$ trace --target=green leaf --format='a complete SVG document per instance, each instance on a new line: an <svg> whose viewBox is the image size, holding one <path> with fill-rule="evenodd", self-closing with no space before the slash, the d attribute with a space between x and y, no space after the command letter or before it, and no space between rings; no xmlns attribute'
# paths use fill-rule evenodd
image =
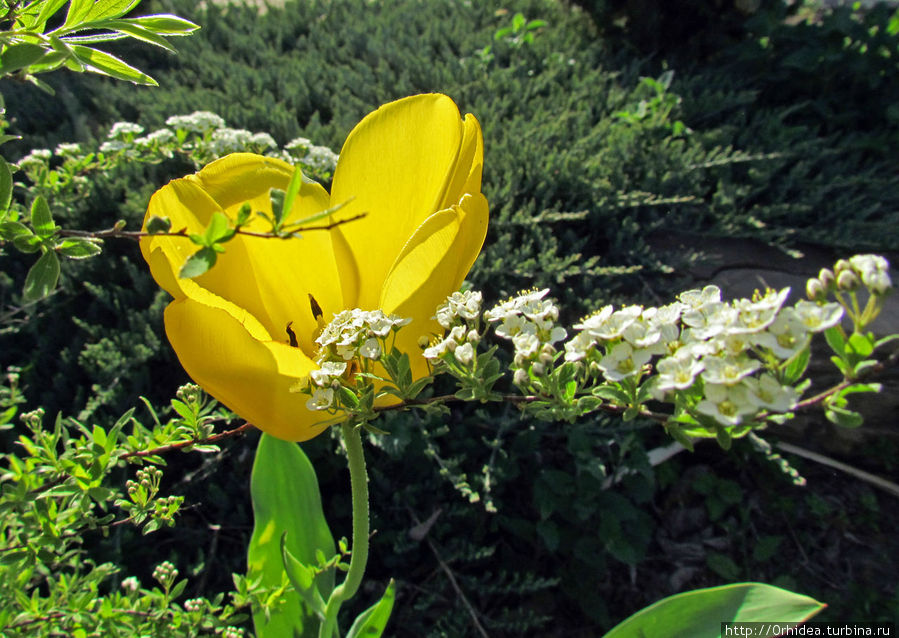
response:
<svg viewBox="0 0 899 638"><path fill-rule="evenodd" d="M55 251L47 250L31 268L26 276L23 293L25 301L34 301L43 298L55 289L60 272L59 262Z"/></svg>
<svg viewBox="0 0 899 638"><path fill-rule="evenodd" d="M846 341L842 329L838 326L834 326L824 331L826 341L837 355L843 356L845 352L845 347Z"/></svg>
<svg viewBox="0 0 899 638"><path fill-rule="evenodd" d="M289 215L293 207L294 202L303 182L303 177L301 167L296 166L284 196L283 205L283 218Z"/></svg>
<svg viewBox="0 0 899 638"><path fill-rule="evenodd" d="M170 44L161 36L143 27L136 25L130 20L106 20L95 24L97 28L108 29L160 47L175 53L175 48Z"/></svg>
<svg viewBox="0 0 899 638"><path fill-rule="evenodd" d="M223 243L228 241L234 237L235 231L231 226L229 218L222 212L216 211L212 216L204 234L204 245L210 247L217 243Z"/></svg>
<svg viewBox="0 0 899 638"><path fill-rule="evenodd" d="M381 638L391 614L395 598L395 583L392 578L380 600L357 617L347 634L347 638Z"/></svg>
<svg viewBox="0 0 899 638"><path fill-rule="evenodd" d="M854 411L832 405L825 413L826 418L833 423L841 427L850 428L855 428L860 427L863 423L863 419L862 415Z"/></svg>
<svg viewBox="0 0 899 638"><path fill-rule="evenodd" d="M37 18L35 25L39 31L43 31L44 26L48 19L60 9L65 4L66 0L47 0L41 8L40 13Z"/></svg>
<svg viewBox="0 0 899 638"><path fill-rule="evenodd" d="M33 202L31 209L31 219L32 225L37 235L42 238L46 238L52 236L57 228L53 220L49 206L43 196L38 195Z"/></svg>
<svg viewBox="0 0 899 638"><path fill-rule="evenodd" d="M57 248L58 252L71 259L82 259L96 256L102 252L102 242L96 239L80 238L69 238L60 243Z"/></svg>
<svg viewBox="0 0 899 638"><path fill-rule="evenodd" d="M167 217L161 217L153 214L146 223L145 227L146 231L151 234L162 233L166 233L170 231L172 226L171 220Z"/></svg>
<svg viewBox="0 0 899 638"><path fill-rule="evenodd" d="M0 56L0 74L10 74L22 69L30 66L38 61L47 53L47 49L39 45L30 43L19 43L6 48Z"/></svg>
<svg viewBox="0 0 899 638"><path fill-rule="evenodd" d="M203 274L215 265L217 258L217 253L212 247L203 247L186 260L179 273L179 277L184 278L193 278Z"/></svg>
<svg viewBox="0 0 899 638"><path fill-rule="evenodd" d="M116 57L97 49L78 45L70 45L73 53L79 62L92 71L119 79L128 81L138 84L154 86L158 85L154 79Z"/></svg>
<svg viewBox="0 0 899 638"><path fill-rule="evenodd" d="M28 234L23 234L13 237L13 245L20 251L24 253L34 253L41 249L42 242L39 238L31 233L30 229L28 229Z"/></svg>
<svg viewBox="0 0 899 638"><path fill-rule="evenodd" d="M296 592L300 594L307 606L315 612L320 618L324 619L325 603L315 585L315 579L316 573L314 569L304 564L291 554L286 545L286 532L281 535L281 541L280 545L283 565L288 577Z"/></svg>
<svg viewBox="0 0 899 638"><path fill-rule="evenodd" d="M298 445L263 434L259 442L251 477L251 493L254 515L254 528L248 550L248 579L260 579L262 587L279 587L284 571L280 540L282 534L287 533L285 546L298 561L307 565L315 563L316 550L332 557L336 552L335 544L323 514L317 479L311 464ZM317 636L317 626L313 613L303 602L299 594L291 592L285 594L285 603L272 610L268 619L262 610L254 614L255 631L259 638L281 638L285 636ZM328 570L315 577L317 589L326 600L334 586L334 570Z"/></svg>
<svg viewBox="0 0 899 638"><path fill-rule="evenodd" d="M872 335L867 335L855 332L849 337L847 350L862 358L868 357L873 352L874 346L874 339Z"/></svg>
<svg viewBox="0 0 899 638"><path fill-rule="evenodd" d="M174 36L178 36L187 35L200 28L200 26L190 21L174 15L168 14L157 14L130 19L130 21L159 35Z"/></svg>
<svg viewBox="0 0 899 638"><path fill-rule="evenodd" d="M7 211L11 203L13 186L12 173L8 165L4 159L0 157L0 212Z"/></svg>
<svg viewBox="0 0 899 638"><path fill-rule="evenodd" d="M8 221L0 223L0 238L11 240L23 236L34 236L32 230L20 222Z"/></svg>
<svg viewBox="0 0 899 638"><path fill-rule="evenodd" d="M71 0L69 8L63 28L71 27L82 22L90 12L92 8L94 0Z"/></svg>
<svg viewBox="0 0 899 638"><path fill-rule="evenodd" d="M629 617L606 634L604 638L679 638L687 635L693 638L718 638L721 634L721 622L779 622L793 624L804 622L822 610L826 605L808 597L762 583L740 583L686 592L663 599Z"/></svg>
<svg viewBox="0 0 899 638"><path fill-rule="evenodd" d="M810 358L810 348L807 346L791 360L784 371L784 383L787 385L794 385L803 375L807 369Z"/></svg>
<svg viewBox="0 0 899 638"><path fill-rule="evenodd" d="M108 18L117 18L123 16L142 0L97 0L84 18L84 21L92 21L104 20Z"/></svg>

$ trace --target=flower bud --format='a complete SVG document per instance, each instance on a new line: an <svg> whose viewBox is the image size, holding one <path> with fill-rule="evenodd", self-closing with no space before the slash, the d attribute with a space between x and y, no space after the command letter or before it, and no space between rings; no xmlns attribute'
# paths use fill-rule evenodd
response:
<svg viewBox="0 0 899 638"><path fill-rule="evenodd" d="M515 355L513 362L516 367L522 368L528 363L528 358L523 355L523 354L519 353Z"/></svg>
<svg viewBox="0 0 899 638"><path fill-rule="evenodd" d="M515 372L513 376L513 381L515 385L522 386L526 385L529 381L529 377L527 373L524 369L519 368Z"/></svg>
<svg viewBox="0 0 899 638"><path fill-rule="evenodd" d="M852 269L851 265L848 260L844 259L840 259L835 263L834 268L834 272L837 278L844 271Z"/></svg>
<svg viewBox="0 0 899 638"><path fill-rule="evenodd" d="M531 370L535 376L543 376L546 370L544 364L540 363L541 362L536 362L531 366Z"/></svg>
<svg viewBox="0 0 899 638"><path fill-rule="evenodd" d="M824 286L820 280L815 278L807 280L806 290L807 298L812 301L819 300L824 300L826 297L826 291Z"/></svg>
<svg viewBox="0 0 899 638"><path fill-rule="evenodd" d="M819 273L818 278L825 290L831 290L835 284L835 276L833 272L827 268L823 268Z"/></svg>
<svg viewBox="0 0 899 638"><path fill-rule="evenodd" d="M467 341L475 345L479 343L480 339L480 335L476 330L472 329L468 333L466 337Z"/></svg>
<svg viewBox="0 0 899 638"><path fill-rule="evenodd" d="M421 335L418 340L418 346L422 349L426 349L430 344L430 338L425 335Z"/></svg>
<svg viewBox="0 0 899 638"><path fill-rule="evenodd" d="M858 278L852 270L847 269L840 271L837 277L837 290L851 291L857 289L860 283Z"/></svg>

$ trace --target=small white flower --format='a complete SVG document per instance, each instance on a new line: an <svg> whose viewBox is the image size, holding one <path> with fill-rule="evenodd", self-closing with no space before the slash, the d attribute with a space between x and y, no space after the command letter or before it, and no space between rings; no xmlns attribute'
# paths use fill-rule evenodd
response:
<svg viewBox="0 0 899 638"><path fill-rule="evenodd" d="M595 345L594 339L588 334L584 332L580 332L564 345L565 351L565 361L578 361L585 358L589 349Z"/></svg>
<svg viewBox="0 0 899 638"><path fill-rule="evenodd" d="M321 364L320 369L311 371L310 376L317 386L326 386L330 384L331 378L341 376L345 371L347 367L347 362L338 362L326 361Z"/></svg>
<svg viewBox="0 0 899 638"><path fill-rule="evenodd" d="M549 292L549 288L540 290L524 291L504 302L485 312L484 315L487 320L492 322L502 320L510 316L518 316L526 306L543 298Z"/></svg>
<svg viewBox="0 0 899 638"><path fill-rule="evenodd" d="M684 312L681 318L682 322L690 329L694 338L699 339L707 339L725 332L736 320L738 315L737 310L728 304L717 301L712 301L701 305L692 307Z"/></svg>
<svg viewBox="0 0 899 638"><path fill-rule="evenodd" d="M759 361L745 356L734 357L730 356L707 356L702 359L704 367L702 377L707 384L728 385L733 385L756 371L761 365Z"/></svg>
<svg viewBox="0 0 899 638"><path fill-rule="evenodd" d="M140 586L139 582L137 578L133 576L125 578L121 583L121 586L124 590L132 592L136 592Z"/></svg>
<svg viewBox="0 0 899 638"><path fill-rule="evenodd" d="M588 333L595 338L602 340L609 341L622 336L625 330L641 315L643 310L641 306L633 305L621 309L612 313L602 323L594 322L590 322L590 326L584 321L585 326L584 331ZM601 311L600 316L605 313Z"/></svg>
<svg viewBox="0 0 899 638"><path fill-rule="evenodd" d="M785 360L802 350L810 342L810 337L805 327L798 319L795 312L792 308L784 308L779 314L777 318L766 331L757 334L752 337L755 343L772 351L778 358Z"/></svg>
<svg viewBox="0 0 899 638"><path fill-rule="evenodd" d="M376 360L381 356L381 347L379 341L375 338L368 338L359 349L359 354L364 357L369 359Z"/></svg>
<svg viewBox="0 0 899 638"><path fill-rule="evenodd" d="M111 153L121 151L129 147L123 141L114 140L105 142L100 145L99 150L102 153Z"/></svg>
<svg viewBox="0 0 899 638"><path fill-rule="evenodd" d="M267 133L261 132L252 135L249 141L249 144L255 147L264 149L277 147L277 144L271 135Z"/></svg>
<svg viewBox="0 0 899 638"><path fill-rule="evenodd" d="M755 413L757 409L750 397L747 387L743 384L731 386L711 384L705 384L705 398L697 404L696 409L700 412L709 416L724 425L737 425L741 423L745 416Z"/></svg>
<svg viewBox="0 0 899 638"><path fill-rule="evenodd" d="M775 412L784 413L794 408L799 399L799 394L793 387L781 385L774 376L766 373L761 375L758 379L752 378L746 379L746 384L752 397L759 406Z"/></svg>
<svg viewBox="0 0 899 638"><path fill-rule="evenodd" d="M81 146L77 143L62 143L57 146L55 150L55 154L66 157L69 156L75 156L81 153Z"/></svg>
<svg viewBox="0 0 899 638"><path fill-rule="evenodd" d="M456 348L453 354L456 360L461 364L466 365L470 364L474 357L474 349L471 343L466 343Z"/></svg>
<svg viewBox="0 0 899 638"><path fill-rule="evenodd" d="M794 307L795 317L809 332L821 332L839 323L843 315L843 307L838 303L834 302L818 305L817 303L805 300L799 300Z"/></svg>
<svg viewBox="0 0 899 638"><path fill-rule="evenodd" d="M693 308L697 308L708 303L721 302L721 291L717 286L711 285L707 285L701 290L694 289L682 292L678 296L678 300L682 303Z"/></svg>
<svg viewBox="0 0 899 638"><path fill-rule="evenodd" d="M533 329L532 330L524 331L518 333L512 339L516 354L526 358L530 358L537 354L542 344ZM533 323L527 325L533 328Z"/></svg>
<svg viewBox="0 0 899 638"><path fill-rule="evenodd" d="M330 387L325 388L316 388L311 398L305 403L308 410L315 411L326 410L333 404L334 392Z"/></svg>
<svg viewBox="0 0 899 638"><path fill-rule="evenodd" d="M663 392L674 389L683 390L692 385L696 377L704 368L704 364L696 359L688 349L682 348L670 356L659 360L656 366L658 372L659 380L656 390Z"/></svg>
<svg viewBox="0 0 899 638"><path fill-rule="evenodd" d="M640 372L644 364L650 360L651 354L644 350L635 350L628 342L621 342L612 347L608 354L602 358L598 364L604 376L608 381L615 382L634 375Z"/></svg>

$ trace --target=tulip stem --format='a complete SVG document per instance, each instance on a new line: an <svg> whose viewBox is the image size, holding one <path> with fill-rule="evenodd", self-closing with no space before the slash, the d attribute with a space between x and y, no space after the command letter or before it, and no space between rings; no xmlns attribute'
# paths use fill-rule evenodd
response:
<svg viewBox="0 0 899 638"><path fill-rule="evenodd" d="M361 436L361 427L348 420L341 424L346 448L351 482L353 521L352 544L349 568L344 581L333 590L325 606L325 616L319 631L319 638L332 638L339 633L337 618L341 604L355 595L361 583L366 567L369 549L369 509L368 480Z"/></svg>

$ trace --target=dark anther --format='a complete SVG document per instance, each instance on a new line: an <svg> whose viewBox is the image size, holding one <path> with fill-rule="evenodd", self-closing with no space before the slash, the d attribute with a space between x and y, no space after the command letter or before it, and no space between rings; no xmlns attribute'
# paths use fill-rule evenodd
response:
<svg viewBox="0 0 899 638"><path fill-rule="evenodd" d="M293 330L291 329L292 321L289 321L286 326L286 332L289 338L289 345L292 347L299 347L297 339L295 334Z"/></svg>
<svg viewBox="0 0 899 638"><path fill-rule="evenodd" d="M311 293L308 294L310 302L311 310L314 318L317 322L323 315L323 311Z"/></svg>

